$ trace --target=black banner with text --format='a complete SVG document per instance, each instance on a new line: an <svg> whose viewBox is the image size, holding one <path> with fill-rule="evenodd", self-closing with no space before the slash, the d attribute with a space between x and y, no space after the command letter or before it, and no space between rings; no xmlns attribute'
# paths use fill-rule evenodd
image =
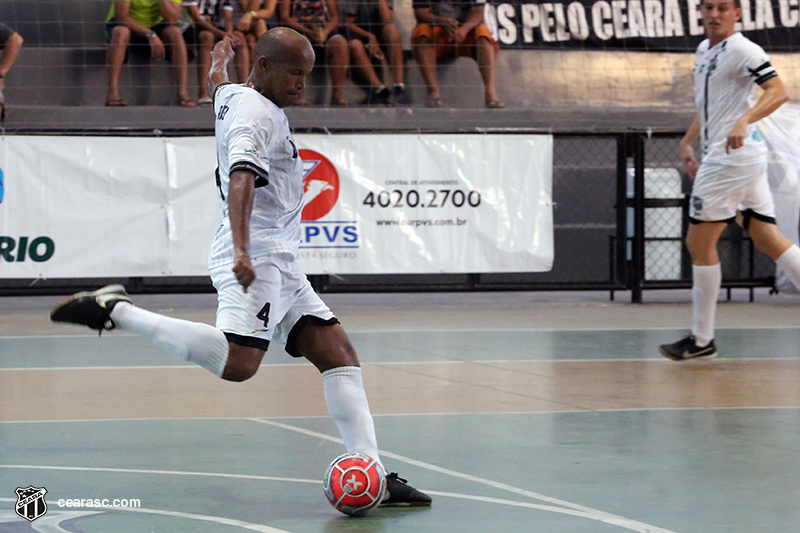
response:
<svg viewBox="0 0 800 533"><path fill-rule="evenodd" d="M487 23L495 34L502 48L613 49L617 50L693 52L705 37L700 8L702 0L583 0L540 2L521 0L500 3L495 0L487 11ZM800 50L800 0L741 0L742 16L737 26L738 30L768 51L789 52Z"/></svg>

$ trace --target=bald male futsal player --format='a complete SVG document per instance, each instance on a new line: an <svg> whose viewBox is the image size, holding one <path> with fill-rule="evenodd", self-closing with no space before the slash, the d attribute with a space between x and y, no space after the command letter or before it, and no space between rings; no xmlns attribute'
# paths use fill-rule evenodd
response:
<svg viewBox="0 0 800 533"><path fill-rule="evenodd" d="M281 342L291 356L308 358L322 373L326 403L348 451L360 452L380 461L374 427L364 389L358 358L338 320L315 292L295 261L301 238L300 224L304 193L303 167L283 109L297 102L316 57L307 39L289 28L277 28L264 33L257 42L255 64L246 84L231 84L227 77L227 64L233 57L232 43L227 37L214 47L209 81L215 100L217 156L217 184L222 210L222 223L212 243L209 261L210 276L218 293L217 327L158 315L132 305L122 285L111 285L94 292L80 293L53 309L51 320L85 325L98 330L118 328L138 333L179 358L199 364L223 379L242 382L256 374L270 341ZM394 506L430 506L431 498L410 486L394 473L387 475L387 494L381 505Z"/></svg>
<svg viewBox="0 0 800 533"><path fill-rule="evenodd" d="M796 286L800 287L800 249L780 233L775 222L774 202L767 182L767 149L754 123L770 114L789 99L783 85L763 49L733 29L742 12L739 0L704 0L701 9L707 37L698 47L693 75L697 115L681 142L681 155L685 168L694 179L690 205L690 223L686 243L692 257L693 281L693 327L690 335L674 343L660 346L661 355L674 360L717 357L714 339L714 320L722 276L717 251L718 240L726 225L738 216L757 247L776 261ZM698 165L691 144L700 138L703 149L702 162ZM756 83L765 91L754 105L752 99Z"/></svg>

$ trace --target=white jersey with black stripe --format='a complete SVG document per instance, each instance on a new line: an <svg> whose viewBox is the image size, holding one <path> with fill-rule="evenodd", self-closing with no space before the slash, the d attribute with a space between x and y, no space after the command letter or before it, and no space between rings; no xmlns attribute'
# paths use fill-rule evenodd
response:
<svg viewBox="0 0 800 533"><path fill-rule="evenodd" d="M754 124L749 125L744 146L726 154L725 147L728 135L739 118L753 106L753 96L756 84L760 84L777 75L765 51L740 33L735 34L709 48L709 40L705 40L698 46L693 73L696 110L700 119L700 129L703 152L703 161L725 164L740 165L749 164L767 156L767 149Z"/></svg>
<svg viewBox="0 0 800 533"><path fill-rule="evenodd" d="M231 171L248 170L255 175L255 195L250 223L250 258L254 261L271 254L287 254L294 260L300 241L300 222L303 205L303 166L289 128L288 120L282 109L253 89L243 85L225 84L216 89L214 106L216 117L215 130L217 157L217 185L222 213L222 221L212 243L209 259L209 269L233 262L233 246L228 205L228 191Z"/></svg>

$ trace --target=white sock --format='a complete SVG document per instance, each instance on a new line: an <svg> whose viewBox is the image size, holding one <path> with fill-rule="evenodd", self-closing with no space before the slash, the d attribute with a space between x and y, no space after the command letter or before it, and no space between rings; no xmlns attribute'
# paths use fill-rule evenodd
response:
<svg viewBox="0 0 800 533"><path fill-rule="evenodd" d="M787 274L795 286L800 290L800 248L796 245L791 245L776 261L777 265Z"/></svg>
<svg viewBox="0 0 800 533"><path fill-rule="evenodd" d="M368 402L363 386L361 368L353 366L344 366L322 372L325 398L330 415L338 429L348 452L357 452L366 454L374 459L383 466L379 457L376 437L373 420L369 410Z"/></svg>
<svg viewBox="0 0 800 533"><path fill-rule="evenodd" d="M696 346L702 347L708 345L714 338L714 325L717 301L721 285L722 276L721 267L719 263L715 265L703 266L692 265L693 279L692 295L693 305L693 323L692 332L695 337Z"/></svg>
<svg viewBox="0 0 800 533"><path fill-rule="evenodd" d="M120 302L115 305L110 315L116 326L124 330L139 334L150 340L159 347L183 360L191 361L205 368L217 376L221 376L227 363L229 346L227 339L221 331L209 325L163 316L137 307L128 303Z"/></svg>

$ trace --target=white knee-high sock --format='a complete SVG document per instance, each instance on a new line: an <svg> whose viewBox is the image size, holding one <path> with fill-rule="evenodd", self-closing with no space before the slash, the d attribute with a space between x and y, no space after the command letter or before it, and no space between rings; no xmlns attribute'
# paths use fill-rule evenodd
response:
<svg viewBox="0 0 800 533"><path fill-rule="evenodd" d="M363 384L361 368L353 366L344 366L322 372L325 398L330 415L338 429L348 452L358 452L366 454L382 464L378 454L377 441L373 422Z"/></svg>
<svg viewBox="0 0 800 533"><path fill-rule="evenodd" d="M227 339L221 331L209 325L168 317L142 309L123 301L115 305L111 313L111 318L119 328L142 335L164 350L184 360L193 362L205 368L217 376L221 376L227 363L229 346Z"/></svg>
<svg viewBox="0 0 800 533"><path fill-rule="evenodd" d="M706 345L714 339L714 325L717 301L720 289L722 277L721 267L719 263L714 265L702 266L693 265L693 285L692 289L693 311L693 323L692 332L695 337L696 344L701 347Z"/></svg>
<svg viewBox="0 0 800 533"><path fill-rule="evenodd" d="M800 248L796 245L791 245L776 261L777 265L784 271L785 271L795 286L800 290Z"/></svg>

